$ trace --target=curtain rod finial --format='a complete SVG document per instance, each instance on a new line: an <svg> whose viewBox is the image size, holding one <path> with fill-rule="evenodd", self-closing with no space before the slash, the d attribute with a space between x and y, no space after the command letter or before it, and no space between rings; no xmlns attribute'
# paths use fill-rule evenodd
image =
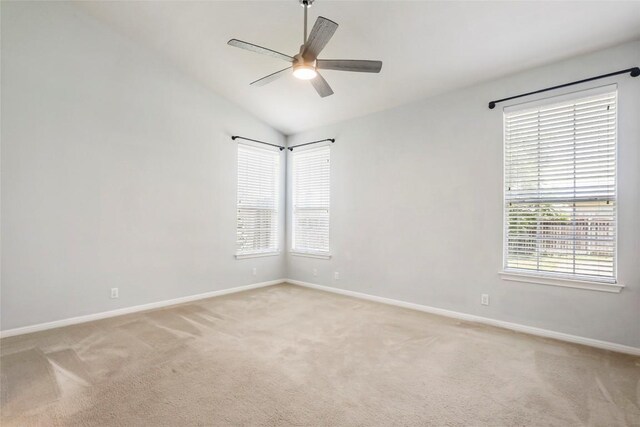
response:
<svg viewBox="0 0 640 427"><path fill-rule="evenodd" d="M632 67L630 74L632 77L636 77L640 76L640 67L634 67L633 69Z"/></svg>
<svg viewBox="0 0 640 427"><path fill-rule="evenodd" d="M496 105L497 104L493 101L491 101L490 103L489 101L488 108L490 109L494 109Z"/></svg>

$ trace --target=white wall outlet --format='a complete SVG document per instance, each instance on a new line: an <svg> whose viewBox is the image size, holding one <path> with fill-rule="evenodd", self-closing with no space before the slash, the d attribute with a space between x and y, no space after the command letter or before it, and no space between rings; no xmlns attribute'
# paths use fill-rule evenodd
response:
<svg viewBox="0 0 640 427"><path fill-rule="evenodd" d="M482 294L481 297L481 304L484 305L489 305L489 295L487 294Z"/></svg>
<svg viewBox="0 0 640 427"><path fill-rule="evenodd" d="M339 272L334 272L334 278L335 280L339 280Z"/></svg>
<svg viewBox="0 0 640 427"><path fill-rule="evenodd" d="M314 268L313 271L313 276L317 276L318 273L317 268Z"/></svg>
<svg viewBox="0 0 640 427"><path fill-rule="evenodd" d="M119 298L119 289L117 288L111 288L111 298L114 299Z"/></svg>
<svg viewBox="0 0 640 427"><path fill-rule="evenodd" d="M257 275L257 269L258 268L254 267L252 269L252 275L255 276Z"/></svg>

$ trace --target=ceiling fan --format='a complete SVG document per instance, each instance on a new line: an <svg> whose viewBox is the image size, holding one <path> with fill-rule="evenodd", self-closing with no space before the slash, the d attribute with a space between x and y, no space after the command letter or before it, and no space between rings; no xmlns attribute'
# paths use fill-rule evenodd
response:
<svg viewBox="0 0 640 427"><path fill-rule="evenodd" d="M304 80L309 80L315 89L321 97L331 96L334 92L317 70L331 70L374 73L379 73L382 66L382 61L364 60L321 59L317 57L336 31L338 24L324 17L318 17L308 37L307 36L307 10L315 0L299 0L304 10L304 40L299 52L292 56L287 55L261 46L235 39L228 40L229 45L269 56L283 60L293 65L275 72L253 82L249 85L263 86L281 77L292 68L294 77Z"/></svg>

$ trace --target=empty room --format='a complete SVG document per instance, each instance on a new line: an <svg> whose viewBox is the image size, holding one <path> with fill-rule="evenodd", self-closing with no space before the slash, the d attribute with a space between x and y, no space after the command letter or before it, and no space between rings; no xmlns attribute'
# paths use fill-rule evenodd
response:
<svg viewBox="0 0 640 427"><path fill-rule="evenodd" d="M603 426L640 426L640 1L338 1L334 0L224 1L1 1L0 207L0 424L4 426Z"/></svg>

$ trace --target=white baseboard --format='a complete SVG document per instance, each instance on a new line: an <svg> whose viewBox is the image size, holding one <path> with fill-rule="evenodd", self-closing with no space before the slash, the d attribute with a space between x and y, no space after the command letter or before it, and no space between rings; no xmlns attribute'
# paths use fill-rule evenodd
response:
<svg viewBox="0 0 640 427"><path fill-rule="evenodd" d="M336 288L290 279L280 279L209 292L124 308L93 314L69 318L55 321L0 331L0 338L8 337L36 332L128 314L146 311L218 296L279 284L284 282L300 286L377 302L462 320L480 323L538 336L574 343L617 352L640 356L640 348L563 333L474 315L418 304Z"/></svg>
<svg viewBox="0 0 640 427"><path fill-rule="evenodd" d="M257 283L220 290L166 300L97 313L64 319L22 327L0 331L0 338L8 337L36 332L103 319L170 306L194 301L253 289L275 285L286 281L283 279L275 280Z"/></svg>
<svg viewBox="0 0 640 427"><path fill-rule="evenodd" d="M640 356L640 348L563 333L509 322L464 313L407 302L336 288L290 279L284 279L285 282L300 286L334 293L396 306L467 321L480 323L538 336L579 344L612 351L629 354L636 356Z"/></svg>

